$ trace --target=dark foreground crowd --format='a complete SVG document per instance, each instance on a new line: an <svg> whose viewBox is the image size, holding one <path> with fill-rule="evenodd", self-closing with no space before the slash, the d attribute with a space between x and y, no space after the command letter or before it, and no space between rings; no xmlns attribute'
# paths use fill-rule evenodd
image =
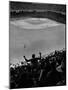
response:
<svg viewBox="0 0 68 90"><path fill-rule="evenodd" d="M32 58L31 59L27 59L24 55L23 57L27 64L25 66L22 61L21 63L22 64L18 66L13 68L14 67L10 67L10 88L23 88L36 87L51 86L55 86L66 85L66 51L64 50L60 50L62 51L54 51L54 53L52 54L46 55L48 56L43 57L41 52L39 52L39 57L36 57L35 54L32 54Z"/></svg>

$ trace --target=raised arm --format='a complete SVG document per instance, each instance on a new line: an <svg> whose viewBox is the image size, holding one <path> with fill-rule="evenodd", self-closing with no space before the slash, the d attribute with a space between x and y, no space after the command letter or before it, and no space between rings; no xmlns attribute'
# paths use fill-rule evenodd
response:
<svg viewBox="0 0 68 90"><path fill-rule="evenodd" d="M39 52L40 60L41 58L41 52Z"/></svg>
<svg viewBox="0 0 68 90"><path fill-rule="evenodd" d="M27 61L29 61L24 55L23 58Z"/></svg>

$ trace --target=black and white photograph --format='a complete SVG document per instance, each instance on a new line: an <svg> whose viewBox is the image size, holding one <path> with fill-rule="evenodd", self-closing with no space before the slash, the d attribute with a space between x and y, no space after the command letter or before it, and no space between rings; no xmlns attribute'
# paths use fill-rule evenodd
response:
<svg viewBox="0 0 68 90"><path fill-rule="evenodd" d="M9 1L9 79L10 89L28 88L45 87L62 86L66 86L66 4L58 4L46 3L32 2L14 1Z"/></svg>

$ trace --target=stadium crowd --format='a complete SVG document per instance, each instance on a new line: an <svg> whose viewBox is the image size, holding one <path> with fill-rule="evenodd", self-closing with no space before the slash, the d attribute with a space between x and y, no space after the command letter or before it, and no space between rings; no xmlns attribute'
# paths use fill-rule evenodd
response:
<svg viewBox="0 0 68 90"><path fill-rule="evenodd" d="M58 50L60 51L55 50L54 53L48 55L44 57L43 57L41 52L39 52L39 57L36 57L35 54L32 54L32 58L31 59L27 59L26 56L23 56L24 60L26 61L26 65L25 66L23 62L22 61L20 66L19 64L16 68L16 66L14 67L10 67L10 88L23 88L38 87L49 86L53 86L66 85L66 51L64 50Z"/></svg>

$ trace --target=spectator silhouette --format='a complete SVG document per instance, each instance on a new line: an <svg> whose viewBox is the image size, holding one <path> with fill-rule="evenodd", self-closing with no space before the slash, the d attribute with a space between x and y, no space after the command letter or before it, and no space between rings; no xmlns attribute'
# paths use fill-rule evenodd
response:
<svg viewBox="0 0 68 90"><path fill-rule="evenodd" d="M56 62L54 61L52 61L51 66L51 70L47 73L46 82L46 86L55 86L57 83L58 82L62 79L61 78L60 74L56 69Z"/></svg>
<svg viewBox="0 0 68 90"><path fill-rule="evenodd" d="M32 54L32 58L30 59L28 59L24 56L23 56L26 61L29 62L30 61L32 65L33 66L37 68L38 62L38 60L41 60L41 53L40 51L39 54L40 57L35 57L35 54Z"/></svg>
<svg viewBox="0 0 68 90"><path fill-rule="evenodd" d="M30 61L31 62L31 66L32 72L31 71L32 75L32 78L34 82L34 86L38 85L37 84L37 79L38 77L37 72L39 67L38 66L38 60L42 59L41 58L41 53L39 52L40 57L35 57L35 54L32 54L32 58L28 60L25 56L23 56L26 61L29 62Z"/></svg>

